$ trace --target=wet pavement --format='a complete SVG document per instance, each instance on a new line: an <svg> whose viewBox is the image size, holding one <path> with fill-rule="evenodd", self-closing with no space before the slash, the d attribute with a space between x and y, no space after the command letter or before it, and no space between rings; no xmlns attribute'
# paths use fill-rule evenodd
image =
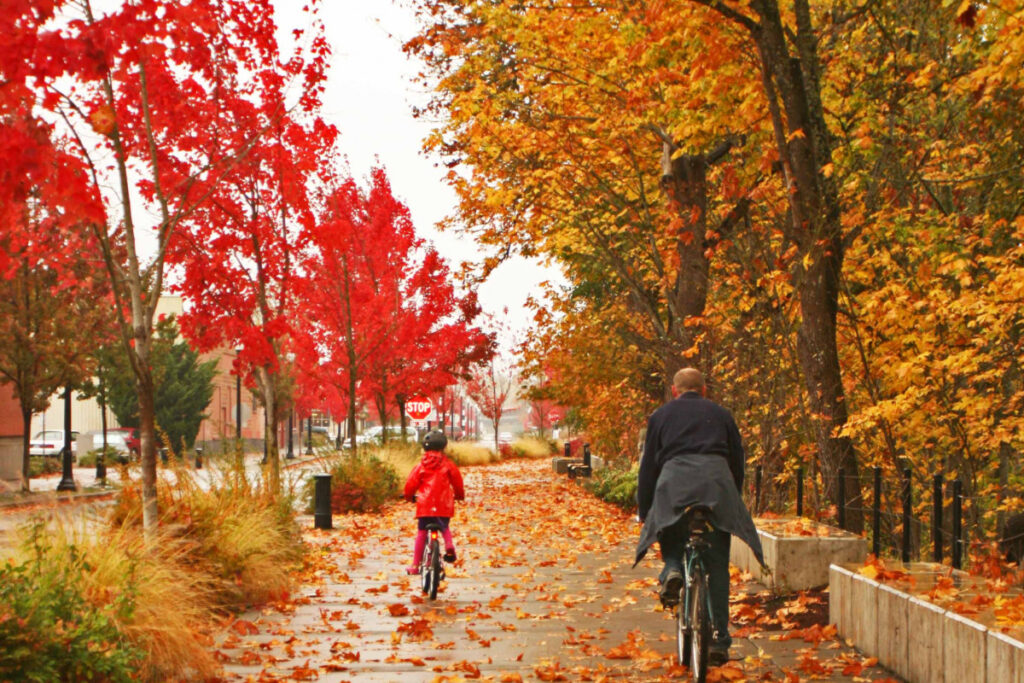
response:
<svg viewBox="0 0 1024 683"><path fill-rule="evenodd" d="M657 566L652 558L631 569L637 526L629 515L588 495L578 484L552 474L548 461L511 461L495 466L464 469L468 501L458 507L452 524L460 556L435 602L424 599L414 577L406 577L415 525L412 504L391 505L379 514L334 516L334 531L312 530L312 519L303 519L307 540L315 548L297 593L281 604L239 616L215 636L215 647L230 680L404 681L669 680L684 678L685 669L674 665L675 643L672 616L660 608L655 597ZM896 680L836 637L827 625L827 591L776 597L748 577L734 575L732 614L734 643L731 662L710 672L709 681Z"/></svg>

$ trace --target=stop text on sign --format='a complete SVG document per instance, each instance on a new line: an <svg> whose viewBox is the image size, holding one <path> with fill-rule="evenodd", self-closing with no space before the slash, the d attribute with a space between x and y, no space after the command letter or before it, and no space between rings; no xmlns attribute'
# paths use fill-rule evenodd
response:
<svg viewBox="0 0 1024 683"><path fill-rule="evenodd" d="M406 404L406 410L408 415L414 420L424 420L428 418L433 411L433 406L430 400L423 397L412 397Z"/></svg>

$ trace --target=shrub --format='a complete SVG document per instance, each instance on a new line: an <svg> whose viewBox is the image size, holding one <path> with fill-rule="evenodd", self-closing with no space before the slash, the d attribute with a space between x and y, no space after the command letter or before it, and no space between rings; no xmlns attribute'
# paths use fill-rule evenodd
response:
<svg viewBox="0 0 1024 683"><path fill-rule="evenodd" d="M128 455L109 446L108 446L105 452L105 464L108 466L130 463L130 459ZM95 467L98 455L104 450L101 448L91 450L84 454L78 456L77 467Z"/></svg>
<svg viewBox="0 0 1024 683"><path fill-rule="evenodd" d="M132 618L133 604L131 586L107 600L92 602L86 596L84 576L91 570L81 552L73 545L56 548L47 539L47 531L42 523L34 523L21 549L25 556L23 562L7 561L0 565L0 668L0 679L36 681L133 681L132 671L143 661L142 651L126 640L117 627L117 622Z"/></svg>
<svg viewBox="0 0 1024 683"><path fill-rule="evenodd" d="M402 484L394 467L377 456L367 453L345 455L331 459L329 472L332 476L331 491L331 510L336 513L377 511L385 504L400 497ZM314 484L311 477L305 487L305 496L308 503L307 510L312 512Z"/></svg>
<svg viewBox="0 0 1024 683"><path fill-rule="evenodd" d="M62 465L61 458L34 456L30 456L29 471L31 477L37 477L44 475L58 473L62 471Z"/></svg>
<svg viewBox="0 0 1024 683"><path fill-rule="evenodd" d="M608 468L596 470L591 478L585 481L585 487L599 498L631 511L636 505L636 498L638 467L634 466L631 470Z"/></svg>

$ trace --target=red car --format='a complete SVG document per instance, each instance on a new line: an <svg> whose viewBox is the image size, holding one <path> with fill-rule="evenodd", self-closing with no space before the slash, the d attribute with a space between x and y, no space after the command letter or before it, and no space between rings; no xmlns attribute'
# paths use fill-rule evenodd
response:
<svg viewBox="0 0 1024 683"><path fill-rule="evenodd" d="M140 451L139 428L133 427L122 427L109 430L125 433L125 441L128 448L135 457L139 456Z"/></svg>

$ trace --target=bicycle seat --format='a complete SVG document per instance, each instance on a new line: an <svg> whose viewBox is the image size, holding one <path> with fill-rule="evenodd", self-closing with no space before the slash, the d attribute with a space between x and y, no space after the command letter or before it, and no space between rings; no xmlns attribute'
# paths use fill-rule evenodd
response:
<svg viewBox="0 0 1024 683"><path fill-rule="evenodd" d="M684 515L688 520L688 528L691 533L704 533L713 529L712 518L712 512L710 508L706 506L691 506L684 511Z"/></svg>

